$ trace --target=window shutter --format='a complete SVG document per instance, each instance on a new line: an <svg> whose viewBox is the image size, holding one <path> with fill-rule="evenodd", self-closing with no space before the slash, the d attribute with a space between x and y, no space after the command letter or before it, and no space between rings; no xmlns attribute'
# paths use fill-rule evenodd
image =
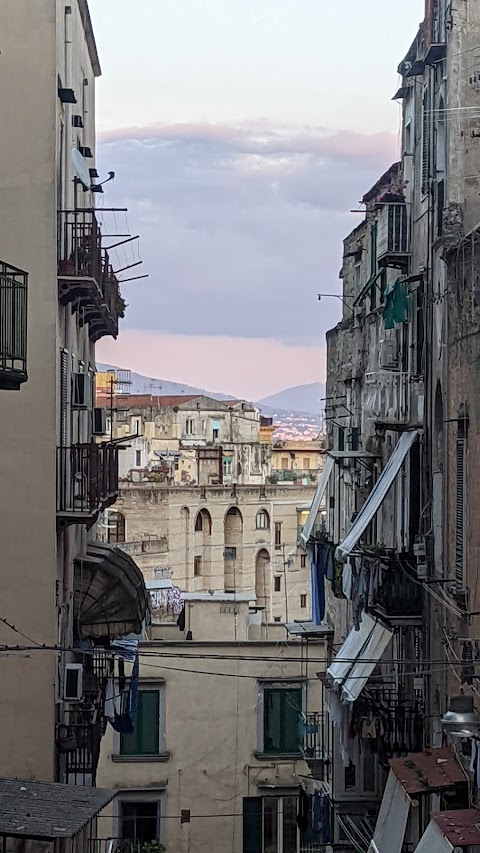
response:
<svg viewBox="0 0 480 853"><path fill-rule="evenodd" d="M68 352L65 350L61 350L61 375L60 380L61 384L60 397L60 438L62 446L66 446L68 435Z"/></svg>
<svg viewBox="0 0 480 853"><path fill-rule="evenodd" d="M456 442L456 506L455 513L456 521L455 544L455 572L456 584L458 588L463 589L465 585L465 475L465 437L459 436Z"/></svg>
<svg viewBox="0 0 480 853"><path fill-rule="evenodd" d="M430 158L430 127L429 98L429 88L427 87L424 92L423 99L422 124L422 183L421 187L423 195L427 194L429 186Z"/></svg>
<svg viewBox="0 0 480 853"><path fill-rule="evenodd" d="M243 853L262 853L262 797L243 797Z"/></svg>

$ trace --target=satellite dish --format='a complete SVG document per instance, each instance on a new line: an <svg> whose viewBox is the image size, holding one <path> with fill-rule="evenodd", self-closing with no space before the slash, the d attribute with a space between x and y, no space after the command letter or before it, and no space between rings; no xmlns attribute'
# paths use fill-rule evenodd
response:
<svg viewBox="0 0 480 853"><path fill-rule="evenodd" d="M72 148L72 162L76 175L82 184L85 190L89 190L91 186L91 179L88 165L85 159L81 153L77 148Z"/></svg>

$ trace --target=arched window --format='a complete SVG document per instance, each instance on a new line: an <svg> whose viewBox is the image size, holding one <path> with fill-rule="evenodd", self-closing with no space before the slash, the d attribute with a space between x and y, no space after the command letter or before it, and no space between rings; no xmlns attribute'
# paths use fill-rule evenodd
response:
<svg viewBox="0 0 480 853"><path fill-rule="evenodd" d="M108 543L111 544L124 543L126 540L126 524L125 517L121 512L115 511L109 511L107 515L107 521Z"/></svg>
<svg viewBox="0 0 480 853"><path fill-rule="evenodd" d="M195 526L195 532L203 532L207 535L211 535L212 521L210 514L207 509L201 509L196 517Z"/></svg>
<svg viewBox="0 0 480 853"><path fill-rule="evenodd" d="M262 530L269 529L270 525L270 518L268 512L264 509L257 511L256 520L256 530L264 529Z"/></svg>

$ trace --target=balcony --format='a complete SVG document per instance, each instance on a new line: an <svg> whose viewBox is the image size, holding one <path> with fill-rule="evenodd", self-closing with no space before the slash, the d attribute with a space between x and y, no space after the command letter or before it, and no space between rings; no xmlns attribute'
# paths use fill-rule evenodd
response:
<svg viewBox="0 0 480 853"><path fill-rule="evenodd" d="M303 737L301 745L301 751L314 779L329 783L332 776L332 735L329 715L322 712L301 713Z"/></svg>
<svg viewBox="0 0 480 853"><path fill-rule="evenodd" d="M146 841L139 838L131 838L112 837L108 838L89 839L88 853L162 853L166 849L158 840L152 839Z"/></svg>
<svg viewBox="0 0 480 853"><path fill-rule="evenodd" d="M57 521L62 528L74 523L92 525L100 512L116 501L118 494L118 447L113 444L99 445L92 443L57 448Z"/></svg>
<svg viewBox="0 0 480 853"><path fill-rule="evenodd" d="M5 263L0 262L0 390L19 390L21 385L27 380L27 288L28 274Z"/></svg>
<svg viewBox="0 0 480 853"><path fill-rule="evenodd" d="M406 203L394 202L381 204L377 220L377 256L379 266L397 268L404 272L408 272L410 254L409 219Z"/></svg>
<svg viewBox="0 0 480 853"><path fill-rule="evenodd" d="M117 336L119 318L124 317L125 303L120 294L119 282L114 273L107 252L102 248L100 228L93 209L81 209L72 211L61 211L59 215L58 238L58 273L59 299L62 305L72 304L75 308L82 309L82 324L88 322L90 338L95 342L104 336Z"/></svg>

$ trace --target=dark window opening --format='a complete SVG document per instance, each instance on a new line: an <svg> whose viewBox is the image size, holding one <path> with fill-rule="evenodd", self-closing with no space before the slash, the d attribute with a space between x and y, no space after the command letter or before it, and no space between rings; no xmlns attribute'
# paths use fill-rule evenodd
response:
<svg viewBox="0 0 480 853"><path fill-rule="evenodd" d="M160 806L159 801L134 802L122 801L120 804L121 826L121 837L126 840L132 840L142 845L159 840Z"/></svg>
<svg viewBox="0 0 480 853"><path fill-rule="evenodd" d="M275 576L274 579L274 591L276 592L280 592L281 590L281 577L279 576Z"/></svg>

